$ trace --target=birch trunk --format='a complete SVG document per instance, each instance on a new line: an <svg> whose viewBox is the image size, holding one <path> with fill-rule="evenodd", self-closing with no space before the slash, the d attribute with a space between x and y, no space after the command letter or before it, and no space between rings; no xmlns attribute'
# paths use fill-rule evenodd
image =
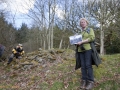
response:
<svg viewBox="0 0 120 90"><path fill-rule="evenodd" d="M100 54L103 55L104 55L104 31L101 24L100 36L100 44L101 42L100 49Z"/></svg>

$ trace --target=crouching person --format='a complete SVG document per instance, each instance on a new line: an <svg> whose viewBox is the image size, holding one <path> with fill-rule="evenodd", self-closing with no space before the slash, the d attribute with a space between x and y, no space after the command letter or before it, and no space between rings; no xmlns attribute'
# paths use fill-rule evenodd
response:
<svg viewBox="0 0 120 90"><path fill-rule="evenodd" d="M23 57L24 52L22 44L18 44L15 48L12 49L12 53L9 59L7 64L10 64L15 56L16 59L19 59L22 55Z"/></svg>

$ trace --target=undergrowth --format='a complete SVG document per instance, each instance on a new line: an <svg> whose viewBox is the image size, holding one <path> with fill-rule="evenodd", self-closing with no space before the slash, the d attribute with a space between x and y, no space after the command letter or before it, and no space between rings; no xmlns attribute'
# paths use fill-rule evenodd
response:
<svg viewBox="0 0 120 90"><path fill-rule="evenodd" d="M81 73L80 69L76 70L75 69L75 59L73 58L65 60L64 60L60 63L54 64L56 65L51 66L45 70L40 68L39 66L34 68L33 69L24 71L19 69L16 70L10 67L6 67L2 64L4 63L0 63L0 80L0 90L79 90L80 88L80 81ZM100 67L93 66L94 72L95 82L95 86L93 90L120 90L120 54L117 54L113 55L109 55L101 56L102 60L102 63L98 66Z"/></svg>

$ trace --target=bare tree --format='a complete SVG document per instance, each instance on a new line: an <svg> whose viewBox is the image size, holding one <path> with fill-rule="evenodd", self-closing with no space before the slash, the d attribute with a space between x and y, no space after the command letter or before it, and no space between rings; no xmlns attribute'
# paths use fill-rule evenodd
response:
<svg viewBox="0 0 120 90"><path fill-rule="evenodd" d="M92 15L90 16L96 19L100 25L100 54L103 55L105 54L105 45L104 45L106 41L105 40L106 36L109 36L108 33L105 32L108 32L107 29L109 27L110 23L112 23L114 20L117 13L116 12L116 11L120 4L119 5L120 1L116 0L110 0L112 1L108 0L100 0L102 1L97 0L89 1L89 0L87 1L91 4L87 5L89 6L89 12L90 10L89 14Z"/></svg>

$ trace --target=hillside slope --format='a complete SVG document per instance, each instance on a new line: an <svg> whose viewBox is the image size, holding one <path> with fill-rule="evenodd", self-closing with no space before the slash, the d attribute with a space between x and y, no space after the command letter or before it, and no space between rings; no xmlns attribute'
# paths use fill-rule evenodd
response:
<svg viewBox="0 0 120 90"><path fill-rule="evenodd" d="M80 78L81 74L80 69L76 70L74 69L75 67L75 52L72 50L63 50L55 49L47 51L45 50L40 49L40 50L30 53L26 54L21 60L15 60L8 66L7 67L6 62L0 62L0 90L79 90L80 86ZM102 63L99 67L93 66L94 70L95 80L95 86L93 90L120 90L120 54L115 54L117 55L108 55L101 57L102 59Z"/></svg>

